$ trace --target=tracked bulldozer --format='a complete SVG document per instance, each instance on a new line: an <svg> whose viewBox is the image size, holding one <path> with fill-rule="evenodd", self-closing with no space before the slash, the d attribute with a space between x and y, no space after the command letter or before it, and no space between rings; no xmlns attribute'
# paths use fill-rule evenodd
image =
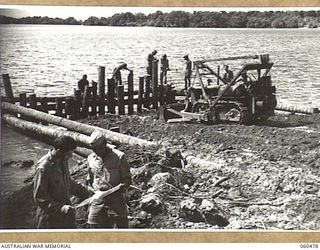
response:
<svg viewBox="0 0 320 250"><path fill-rule="evenodd" d="M191 121L195 120L212 123L219 122L233 122L241 124L251 124L259 120L265 120L269 117L274 115L274 111L277 104L276 97L276 88L272 84L270 73L273 63L269 61L269 55L244 56L193 61L193 77L191 86L185 92L185 102L172 104L168 105L163 108L163 116L168 122L185 121ZM220 66L231 60L247 60L251 62L244 63L238 72L229 78L224 76L220 73ZM208 65L216 62L218 65L216 70Z"/></svg>

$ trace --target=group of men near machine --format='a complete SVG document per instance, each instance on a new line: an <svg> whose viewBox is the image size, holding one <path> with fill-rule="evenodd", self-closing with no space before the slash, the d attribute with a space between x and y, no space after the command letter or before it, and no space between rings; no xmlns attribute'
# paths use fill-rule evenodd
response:
<svg viewBox="0 0 320 250"><path fill-rule="evenodd" d="M160 85L167 85L167 72L170 71L169 62L166 54L163 54L160 60ZM185 61L184 76L185 89L188 89L191 85L192 66L192 62L187 54L182 57ZM126 70L132 72L128 67L126 63L122 63L115 68L112 73L112 77L115 81L115 85L122 85L122 80L121 71ZM157 50L153 50L147 57L147 69L146 67L147 74L151 77L153 74L153 62L159 60L156 58ZM233 72L230 70L228 65L224 65L225 72L223 78L226 83L230 83L233 78ZM87 79L87 75L83 75L83 77L78 83L78 87L83 93L85 85L89 86L89 82Z"/></svg>

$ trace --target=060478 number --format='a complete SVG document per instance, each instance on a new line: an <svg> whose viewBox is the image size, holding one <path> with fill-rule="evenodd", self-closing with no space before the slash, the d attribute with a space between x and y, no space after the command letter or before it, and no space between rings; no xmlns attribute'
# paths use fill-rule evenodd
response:
<svg viewBox="0 0 320 250"><path fill-rule="evenodd" d="M317 244L312 243L308 244L300 244L300 248L305 249L318 249L319 247L319 245Z"/></svg>

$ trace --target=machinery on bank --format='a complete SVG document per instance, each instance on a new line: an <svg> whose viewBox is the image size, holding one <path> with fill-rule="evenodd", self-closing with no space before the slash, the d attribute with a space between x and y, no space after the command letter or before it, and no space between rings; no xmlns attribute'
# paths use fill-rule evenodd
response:
<svg viewBox="0 0 320 250"><path fill-rule="evenodd" d="M241 124L251 124L258 120L265 120L269 117L274 115L274 111L277 104L275 93L277 89L272 84L270 72L273 65L269 60L269 54L264 55L244 56L202 60L193 62L193 77L191 86L185 92L186 98L184 104L173 104L163 107L163 114L165 119L169 122L198 120L212 123L217 122L235 122ZM232 79L227 80L220 72L221 65L227 65L226 62L240 59L251 61L243 64L239 71L234 74ZM218 63L217 69L213 69L209 64Z"/></svg>

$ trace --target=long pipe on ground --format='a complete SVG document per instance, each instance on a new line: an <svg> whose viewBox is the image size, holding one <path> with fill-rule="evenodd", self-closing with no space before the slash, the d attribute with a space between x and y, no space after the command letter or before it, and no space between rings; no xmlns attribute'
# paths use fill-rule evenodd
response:
<svg viewBox="0 0 320 250"><path fill-rule="evenodd" d="M59 126L81 133L89 135L96 130L100 131L107 139L115 143L124 144L135 146L151 147L158 145L154 142L152 142L138 138L122 134L105 129L98 127L84 124L64 118L51 115L43 112L28 108L5 102L2 102L1 105L2 111L13 113L18 113L25 116L37 119L38 121L50 123Z"/></svg>
<svg viewBox="0 0 320 250"><path fill-rule="evenodd" d="M276 110L290 112L297 113L312 114L316 113L320 113L318 108L300 108L289 106L281 105L277 105Z"/></svg>

